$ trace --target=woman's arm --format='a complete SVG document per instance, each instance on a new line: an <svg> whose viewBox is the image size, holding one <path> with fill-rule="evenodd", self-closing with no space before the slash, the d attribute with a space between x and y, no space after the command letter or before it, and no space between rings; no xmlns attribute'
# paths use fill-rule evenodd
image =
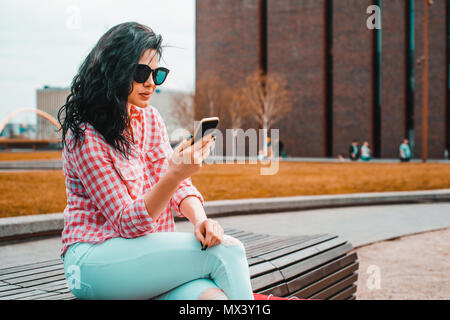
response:
<svg viewBox="0 0 450 320"><path fill-rule="evenodd" d="M175 175L174 175L169 171L163 175L156 185L148 192L144 196L144 200L146 208L148 213L152 219L157 220L164 209L168 204L171 198L177 189L178 185L180 182Z"/></svg>
<svg viewBox="0 0 450 320"><path fill-rule="evenodd" d="M224 231L218 222L212 219L207 218L204 208L201 203L199 199L195 196L187 196L180 204L180 210L184 216L188 218L194 226L194 234L201 243L204 249L210 248L223 242Z"/></svg>
<svg viewBox="0 0 450 320"><path fill-rule="evenodd" d="M201 203L200 199L195 196L188 196L181 201L180 206L180 210L183 215L184 216L189 219L189 220L194 226L198 223L203 221L207 219L207 217L204 208Z"/></svg>

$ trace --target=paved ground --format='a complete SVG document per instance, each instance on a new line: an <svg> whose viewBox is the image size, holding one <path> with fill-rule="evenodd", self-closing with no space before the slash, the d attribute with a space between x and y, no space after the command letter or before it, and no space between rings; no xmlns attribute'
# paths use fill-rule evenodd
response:
<svg viewBox="0 0 450 320"><path fill-rule="evenodd" d="M359 273L356 297L360 300L399 300L450 299L450 228L402 237L393 241L383 241L371 244L357 249L359 264Z"/></svg>
<svg viewBox="0 0 450 320"><path fill-rule="evenodd" d="M327 233L339 235L351 242L356 247L377 241L394 238L404 235L450 227L450 203L432 203L428 204L418 204L360 207L314 210L239 216L216 218L223 227L230 227L260 233L279 235L293 235ZM58 258L61 245L58 237L6 245L0 245L0 268ZM177 231L184 232L193 232L193 225L188 221L176 222Z"/></svg>

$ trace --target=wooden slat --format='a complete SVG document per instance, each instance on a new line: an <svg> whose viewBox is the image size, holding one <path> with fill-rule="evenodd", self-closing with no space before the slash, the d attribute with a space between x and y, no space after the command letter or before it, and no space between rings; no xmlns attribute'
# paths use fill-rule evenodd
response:
<svg viewBox="0 0 450 320"><path fill-rule="evenodd" d="M246 248L249 247L253 244L255 244L259 243L262 239L266 239L270 237L269 235L263 235L253 234L253 235L245 237L246 238L239 238L239 240L243 243Z"/></svg>
<svg viewBox="0 0 450 320"><path fill-rule="evenodd" d="M254 291L257 290L262 290L284 281L282 274L277 270L272 271L272 272L264 274L263 275L251 278L251 284Z"/></svg>
<svg viewBox="0 0 450 320"><path fill-rule="evenodd" d="M34 273L30 275L24 276L22 277L12 278L8 280L8 283L13 284L21 285L21 283L23 283L54 276L59 275L64 275L64 270L58 269L60 270L55 270L39 273Z"/></svg>
<svg viewBox="0 0 450 320"><path fill-rule="evenodd" d="M73 295L73 294L69 292L70 293L66 293L62 294L52 297L52 300L73 300L77 298Z"/></svg>
<svg viewBox="0 0 450 320"><path fill-rule="evenodd" d="M8 286L4 286L0 287L0 298L2 295L6 295L8 291L9 291L20 288L22 287L15 285L6 285Z"/></svg>
<svg viewBox="0 0 450 320"><path fill-rule="evenodd" d="M290 280L300 273L306 272L311 270L334 259L337 259L345 254L349 251L352 246L349 243L344 245L325 252L316 255L307 259L301 260L294 264L282 269L280 269L282 273L286 280Z"/></svg>
<svg viewBox="0 0 450 320"><path fill-rule="evenodd" d="M250 266L254 265L258 263L264 262L265 260L259 257L248 257L247 255L247 259L249 266Z"/></svg>
<svg viewBox="0 0 450 320"><path fill-rule="evenodd" d="M62 264L56 264L58 265L53 265L49 266L41 267L37 269L32 269L11 273L5 274L0 276L0 280L10 282L11 279L28 276L32 276L41 273L50 271L61 270Z"/></svg>
<svg viewBox="0 0 450 320"><path fill-rule="evenodd" d="M356 253L352 253L352 254L345 256L339 258L322 266L318 267L307 273L297 277L292 280L287 282L288 287L291 294L325 277L330 274L335 272L351 264L356 262L357 258Z"/></svg>
<svg viewBox="0 0 450 320"><path fill-rule="evenodd" d="M357 274L353 274L345 278L331 286L309 297L309 298L314 299L326 299L331 297L340 291L352 285L357 279Z"/></svg>
<svg viewBox="0 0 450 320"><path fill-rule="evenodd" d="M10 290L6 291L0 292L0 298L10 296L15 294L24 293L36 290L49 292L52 291L58 291L58 292L66 289L67 288L67 283L65 279L59 281L55 281L30 287L24 287L16 286Z"/></svg>
<svg viewBox="0 0 450 320"><path fill-rule="evenodd" d="M264 262L249 267L249 272L251 277L255 277L262 274L274 271L274 270L278 270L274 265L269 262Z"/></svg>
<svg viewBox="0 0 450 320"><path fill-rule="evenodd" d="M284 297L288 295L288 289L285 283L282 283L277 285L266 289L262 291L257 291L259 292L253 291L256 293L265 294L263 295L268 295L272 294L272 295L280 297Z"/></svg>
<svg viewBox="0 0 450 320"><path fill-rule="evenodd" d="M273 246L275 246L281 241L277 238L270 237L265 239L260 242L262 243L254 243L250 245L245 246L245 243L244 245L246 248L246 252L248 256L255 257L259 255L257 251L258 250L260 250L264 248L268 248L268 249Z"/></svg>
<svg viewBox="0 0 450 320"><path fill-rule="evenodd" d="M296 251L313 246L328 240L333 239L336 237L334 236L328 235L324 235L319 237L302 242L300 242L297 244L283 248L281 248L272 252L268 252L260 255L260 257L265 259L267 260L271 260Z"/></svg>
<svg viewBox="0 0 450 320"><path fill-rule="evenodd" d="M358 264L356 262L342 269L323 278L304 288L293 293L296 297L305 298L312 296L317 293L326 288L336 283L352 274L358 269Z"/></svg>
<svg viewBox="0 0 450 320"><path fill-rule="evenodd" d="M280 249L289 247L299 243L299 241L294 239L272 239L275 240L266 245L262 246L258 246L254 248L248 250L248 254L251 256L258 256L272 252L280 250Z"/></svg>
<svg viewBox="0 0 450 320"><path fill-rule="evenodd" d="M233 235L233 237L239 239L243 238L247 236L254 235L254 233L250 232L242 232L244 233L240 233L236 235Z"/></svg>
<svg viewBox="0 0 450 320"><path fill-rule="evenodd" d="M33 291L37 289L31 288L25 288L19 287L11 290L5 291L0 293L0 299L4 297L12 296L18 294L20 294Z"/></svg>
<svg viewBox="0 0 450 320"><path fill-rule="evenodd" d="M241 234L247 233L247 231L240 230L234 229L227 232L224 228L224 233L234 237L237 237Z"/></svg>
<svg viewBox="0 0 450 320"><path fill-rule="evenodd" d="M3 297L0 298L0 299L5 300L5 299L10 300L17 300L22 298L45 293L49 293L45 291L36 290L32 289L34 290L24 291L26 292L17 293Z"/></svg>
<svg viewBox="0 0 450 320"><path fill-rule="evenodd" d="M57 292L46 292L44 293L32 295L18 299L21 300L38 300L40 299L51 300L53 297L61 295L61 293Z"/></svg>
<svg viewBox="0 0 450 320"><path fill-rule="evenodd" d="M53 259L55 260L50 260L36 263L18 266L1 269L0 270L0 275L5 275L5 274L18 272L26 270L37 269L41 267L53 265L63 265L63 263L61 259Z"/></svg>
<svg viewBox="0 0 450 320"><path fill-rule="evenodd" d="M229 227L224 227L226 228L222 228L224 229L224 233L227 234L231 235L236 233L243 232L243 230L241 230Z"/></svg>
<svg viewBox="0 0 450 320"><path fill-rule="evenodd" d="M21 286L25 288L28 287L32 287L41 284L53 283L52 282L65 279L65 277L63 273L62 275L58 275L56 276L39 279L26 282L20 284Z"/></svg>
<svg viewBox="0 0 450 320"><path fill-rule="evenodd" d="M356 292L357 286L354 284L352 284L349 288L345 289L344 290L329 298L331 300L354 300L356 298L352 295ZM353 299L352 298L353 296Z"/></svg>
<svg viewBox="0 0 450 320"><path fill-rule="evenodd" d="M272 263L278 267L282 268L291 264L293 264L304 259L315 255L321 252L330 250L341 245L346 243L346 241L341 239L337 238L308 247L301 250L296 251L288 255L282 256L275 259L271 259Z"/></svg>

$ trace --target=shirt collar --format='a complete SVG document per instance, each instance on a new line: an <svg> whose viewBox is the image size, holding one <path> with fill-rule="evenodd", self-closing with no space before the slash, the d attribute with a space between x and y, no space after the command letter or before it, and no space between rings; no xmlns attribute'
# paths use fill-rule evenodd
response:
<svg viewBox="0 0 450 320"><path fill-rule="evenodd" d="M139 119L141 118L141 111L138 109L141 109L134 106L135 105L130 105L130 120L134 118Z"/></svg>

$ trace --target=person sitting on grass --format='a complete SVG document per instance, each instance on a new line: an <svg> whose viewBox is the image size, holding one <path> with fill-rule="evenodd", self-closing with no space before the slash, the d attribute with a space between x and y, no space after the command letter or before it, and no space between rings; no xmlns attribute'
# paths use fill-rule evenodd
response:
<svg viewBox="0 0 450 320"><path fill-rule="evenodd" d="M358 145L358 141L355 139L354 138L349 148L349 156L350 160L355 161L359 159L360 155Z"/></svg>
<svg viewBox="0 0 450 320"><path fill-rule="evenodd" d="M371 159L371 151L369 147L369 143L366 141L364 141L362 146L361 147L361 155L360 157L362 161L370 161Z"/></svg>
<svg viewBox="0 0 450 320"><path fill-rule="evenodd" d="M64 263L65 276L72 294L81 299L208 299L233 299L254 300L245 249L238 239L224 234L223 228L214 220L206 218L203 195L193 186L190 177L201 169L202 161L209 156L214 140L211 134L191 146L192 136L172 149L162 117L149 101L156 88L165 81L170 70L159 66L162 52L162 38L146 26L132 21L114 26L102 36L81 65L73 80L67 100L57 114L62 129L63 163L67 198L62 235L61 259ZM193 225L193 233L175 231L174 215L187 217Z"/></svg>

